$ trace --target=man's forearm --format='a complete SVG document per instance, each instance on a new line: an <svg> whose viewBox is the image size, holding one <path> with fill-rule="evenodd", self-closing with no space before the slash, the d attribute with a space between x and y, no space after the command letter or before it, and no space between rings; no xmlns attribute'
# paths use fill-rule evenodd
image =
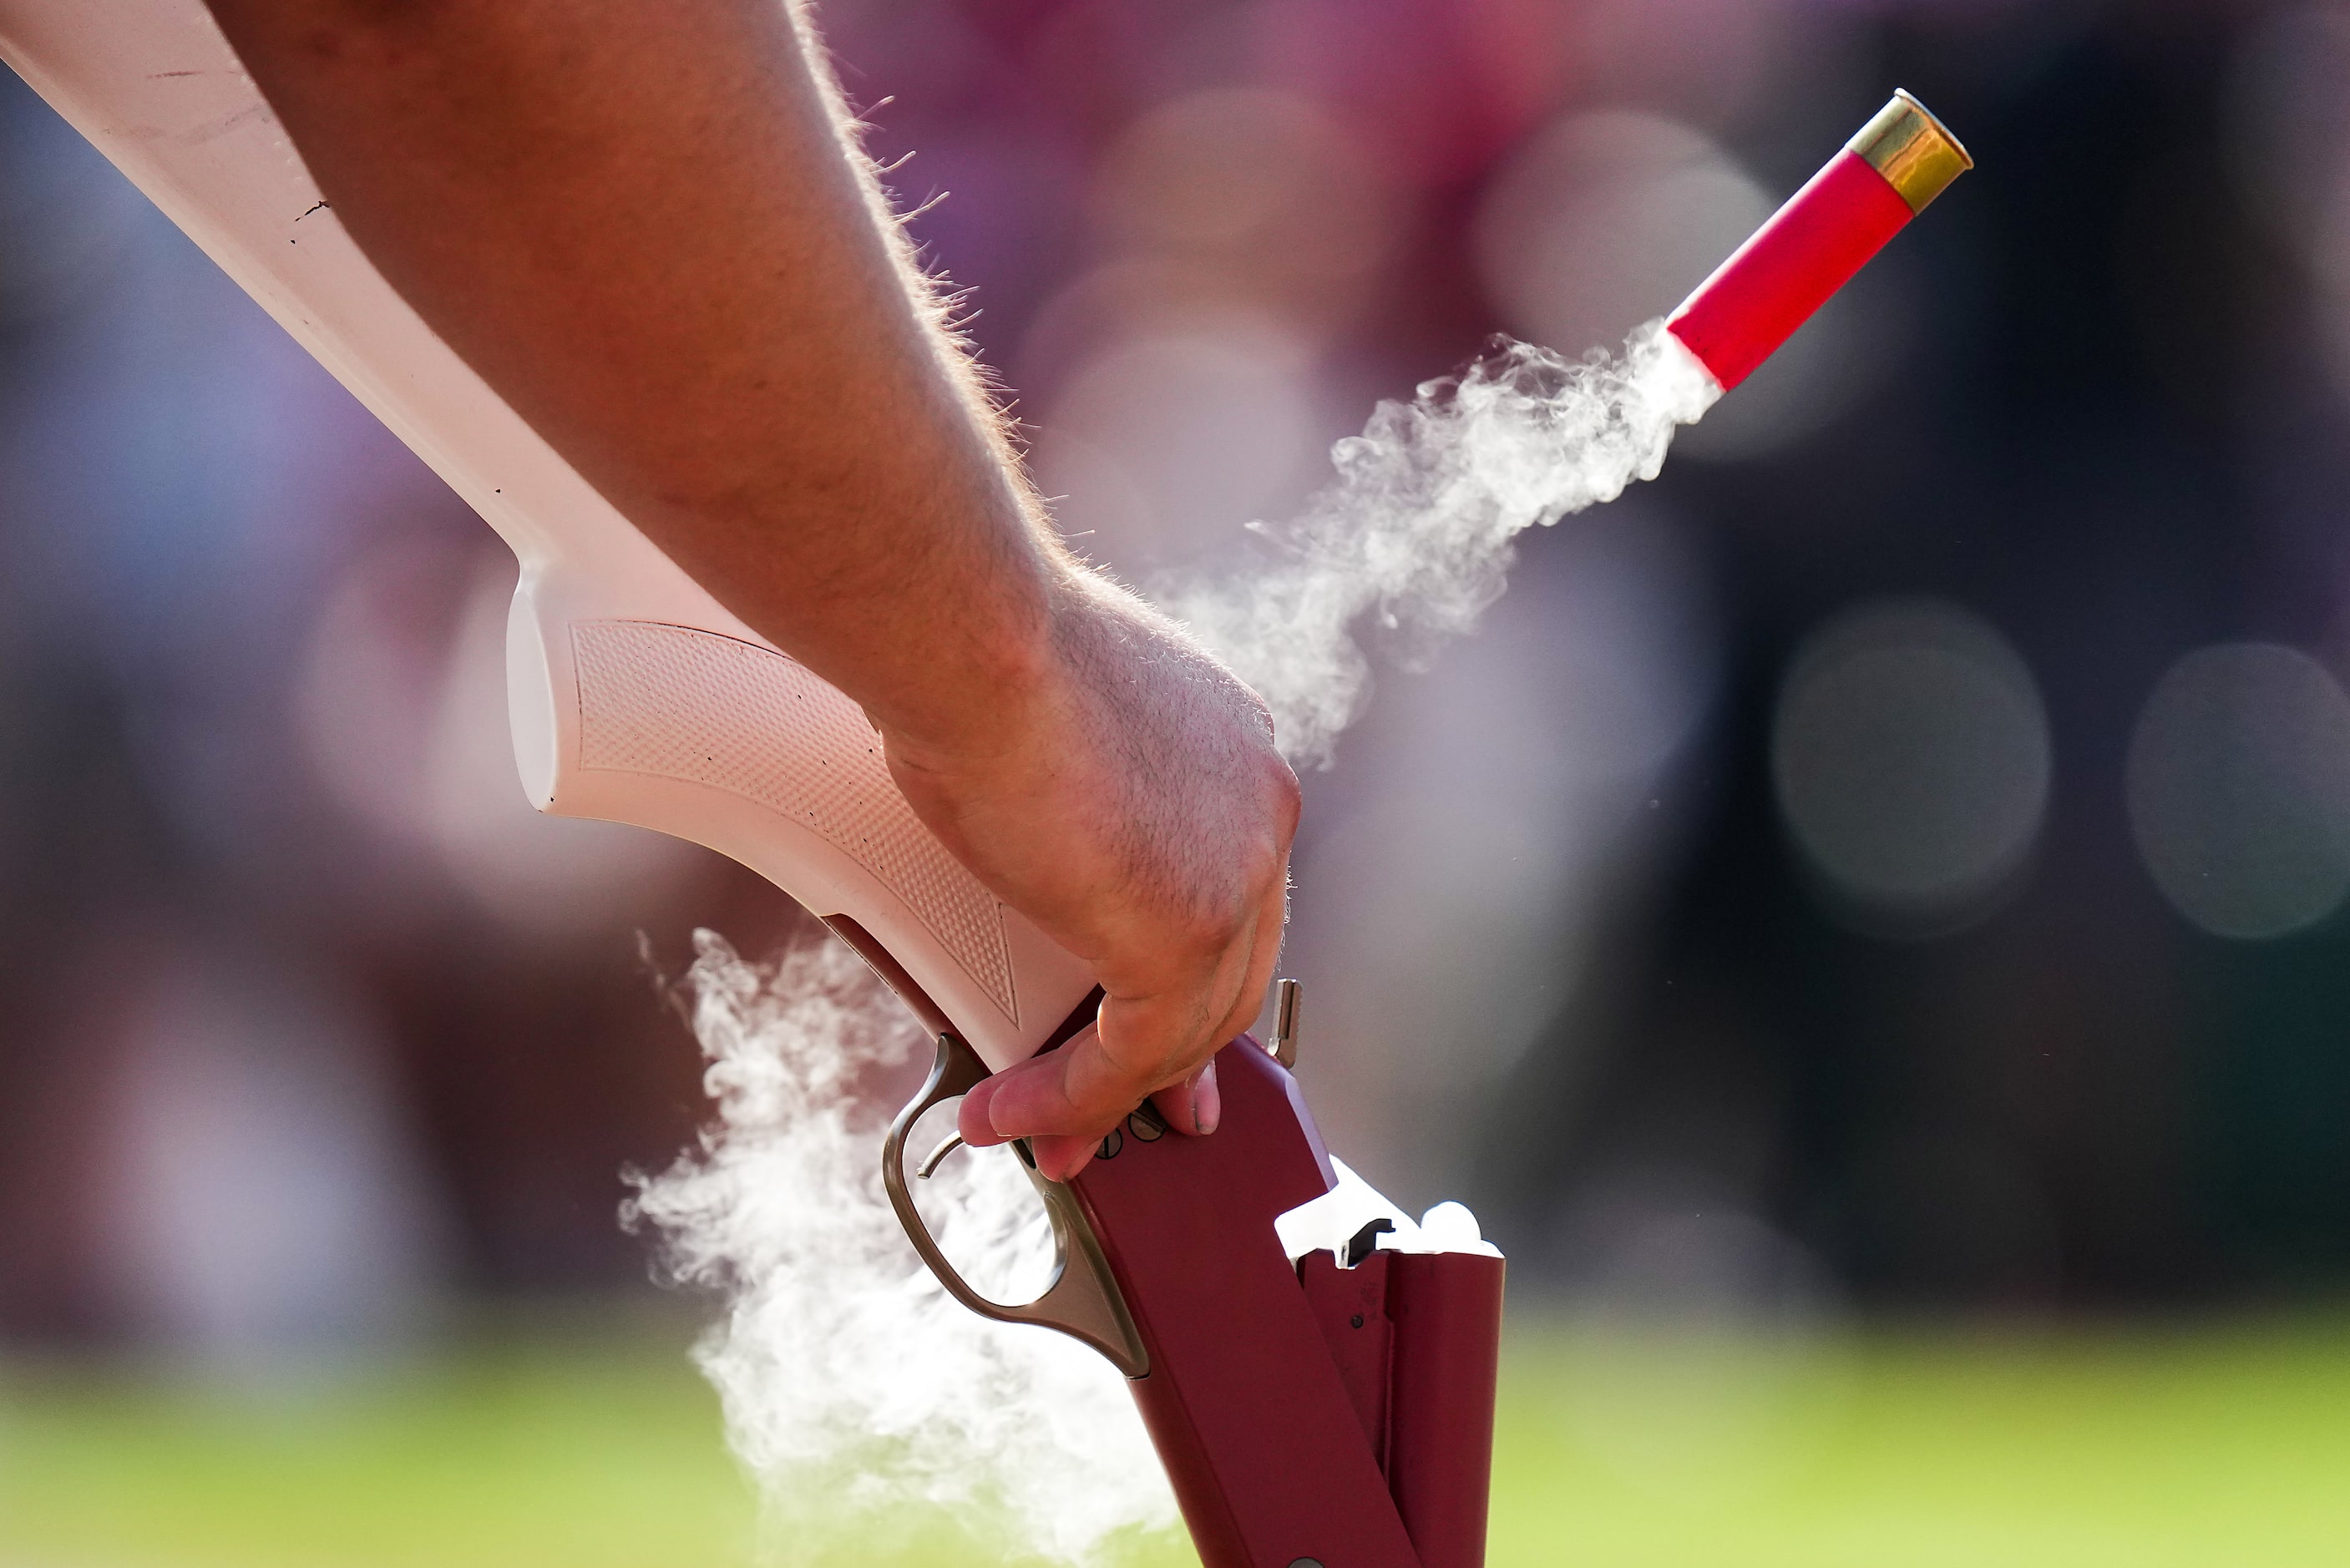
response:
<svg viewBox="0 0 2350 1568"><path fill-rule="evenodd" d="M864 703L880 723L922 744L956 747L1048 657L1049 620L1068 571L1021 483L969 368L949 343L860 163L841 154L835 94L776 0L211 0L213 8L350 233L429 322L595 484L732 610Z"/></svg>
<svg viewBox="0 0 2350 1568"><path fill-rule="evenodd" d="M390 280L507 401L681 566L750 624L860 702L879 726L890 774L923 823L998 896L1092 970L1104 992L1095 1030L966 1096L960 1126L974 1144L1030 1137L1042 1170L1068 1176L1146 1094L1187 1132L1215 1127L1214 1050L1253 1016L1278 949L1298 794L1259 701L1176 627L1070 563L1040 518L966 362L951 346L860 161L845 153L834 94L781 0L209 0L348 229Z"/></svg>

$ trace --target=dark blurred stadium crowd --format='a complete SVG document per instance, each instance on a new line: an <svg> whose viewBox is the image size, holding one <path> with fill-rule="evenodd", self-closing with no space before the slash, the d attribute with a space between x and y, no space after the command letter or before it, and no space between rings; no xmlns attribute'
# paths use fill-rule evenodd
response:
<svg viewBox="0 0 2350 1568"><path fill-rule="evenodd" d="M1288 970L1307 981L1305 1075L1336 1149L1409 1204L1469 1199L1532 1292L1740 1315L1884 1306L2022 1311L2267 1299L2338 1289L2350 1259L2350 7L1975 0L836 0L820 19L926 253L969 296L969 332L1015 401L1038 478L1082 548L1133 578L1201 560L1303 499L1374 401L1457 367L1501 330L1576 353L1669 308L1900 85L1943 116L1980 163L1773 363L1683 440L1659 482L1524 542L1509 595L1424 674L1391 670L1333 771L1310 776ZM664 1163L698 1117L694 1044L657 988L702 923L758 951L798 929L780 896L706 854L615 826L535 819L506 758L498 649L514 565L478 523L13 77L0 100L0 1335L252 1353L420 1333L452 1300L636 1287L646 1259L613 1222L622 1166Z"/></svg>

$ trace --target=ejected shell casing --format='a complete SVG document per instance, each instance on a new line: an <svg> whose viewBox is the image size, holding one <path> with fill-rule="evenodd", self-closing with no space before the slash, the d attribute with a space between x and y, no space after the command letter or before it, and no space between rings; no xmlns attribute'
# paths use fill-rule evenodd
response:
<svg viewBox="0 0 2350 1568"><path fill-rule="evenodd" d="M1884 109L1686 300L1667 322L1668 329L1695 354L1724 391L1739 385L1888 241L1973 161L1959 140L1909 93L1898 90Z"/></svg>

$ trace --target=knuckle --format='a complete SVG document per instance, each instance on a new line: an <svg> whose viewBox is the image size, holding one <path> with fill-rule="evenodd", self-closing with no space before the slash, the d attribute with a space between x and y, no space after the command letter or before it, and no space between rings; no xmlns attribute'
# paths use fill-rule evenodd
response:
<svg viewBox="0 0 2350 1568"><path fill-rule="evenodd" d="M1271 760L1266 774L1266 788L1275 820L1279 826L1281 843L1284 848L1293 837L1302 812L1303 799L1302 786L1294 770L1276 754Z"/></svg>
<svg viewBox="0 0 2350 1568"><path fill-rule="evenodd" d="M1172 950L1189 968L1213 960L1229 947L1238 934L1241 923L1232 911L1220 907L1196 906L1182 912L1171 922L1168 934Z"/></svg>
<svg viewBox="0 0 2350 1568"><path fill-rule="evenodd" d="M1168 1079L1171 1062L1155 1058L1148 1064L1139 1063L1122 1065L1115 1074L1106 1074L1096 1085L1080 1110L1089 1124L1097 1124L1106 1128L1132 1109Z"/></svg>

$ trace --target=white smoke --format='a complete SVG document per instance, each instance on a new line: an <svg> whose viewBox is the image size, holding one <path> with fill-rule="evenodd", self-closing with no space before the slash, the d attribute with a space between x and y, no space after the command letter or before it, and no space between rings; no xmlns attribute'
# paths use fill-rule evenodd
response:
<svg viewBox="0 0 2350 1568"><path fill-rule="evenodd" d="M1372 670L1358 637L1367 616L1407 666L1425 659L1442 639L1464 633L1503 589L1516 535L1617 497L1632 481L1656 476L1677 426L1695 422L1720 395L1719 388L1680 342L1652 321L1633 333L1622 354L1568 360L1547 349L1506 339L1460 376L1422 383L1412 401L1382 400L1362 435L1339 441L1331 452L1337 476L1290 523L1250 526L1271 544L1272 564L1250 575L1154 586L1155 597L1222 656L1271 706L1283 751L1295 763L1327 765L1336 740L1368 700Z"/></svg>
<svg viewBox="0 0 2350 1568"><path fill-rule="evenodd" d="M722 1398L733 1446L764 1493L772 1546L791 1563L870 1562L920 1543L934 1556L941 1519L992 1552L1076 1563L1097 1558L1123 1532L1170 1528L1177 1517L1160 1469L1118 1374L1091 1352L1051 1332L990 1324L947 1298L904 1241L880 1187L878 1155L889 1107L871 1095L876 1077L906 1076L927 1046L920 1031L849 950L832 941L791 950L773 968L749 964L706 930L684 983L718 1115L696 1150L639 1186L625 1217L657 1227L672 1277L722 1293L727 1310L695 1354ZM1276 554L1262 573L1162 587L1159 597L1269 701L1286 754L1321 763L1369 695L1365 618L1406 662L1426 658L1442 638L1463 633L1503 590L1517 534L1605 501L1658 472L1675 428L1700 418L1719 389L1679 342L1651 322L1614 358L1596 352L1579 362L1510 341L1461 374L1378 407L1364 434L1336 444L1336 479L1286 525L1251 524ZM970 1278L1041 1282L1052 1244L1041 1210L1009 1158L951 1159L933 1186L932 1230ZM1410 1221L1350 1176L1321 1217L1349 1232L1372 1210L1416 1236ZM1482 1246L1467 1212L1448 1204L1428 1217L1431 1243Z"/></svg>
<svg viewBox="0 0 2350 1568"><path fill-rule="evenodd" d="M1120 1532L1172 1526L1173 1501L1119 1375L1094 1353L1050 1331L992 1324L947 1298L908 1246L879 1182L879 1147L892 1105L875 1099L876 1079L900 1080L929 1051L921 1031L850 950L830 940L791 950L773 967L747 963L714 933L698 931L695 961L683 982L718 1116L692 1150L659 1176L636 1175L625 1220L657 1227L668 1272L723 1295L726 1314L699 1343L695 1358L721 1396L732 1447L762 1490L770 1550L788 1563L869 1563L914 1547L1076 1563L1097 1558ZM957 1155L926 1185L931 1231L974 1282L1011 1281L993 1293L1025 1300L1041 1288L1052 1245L1040 1206L1004 1149Z"/></svg>

